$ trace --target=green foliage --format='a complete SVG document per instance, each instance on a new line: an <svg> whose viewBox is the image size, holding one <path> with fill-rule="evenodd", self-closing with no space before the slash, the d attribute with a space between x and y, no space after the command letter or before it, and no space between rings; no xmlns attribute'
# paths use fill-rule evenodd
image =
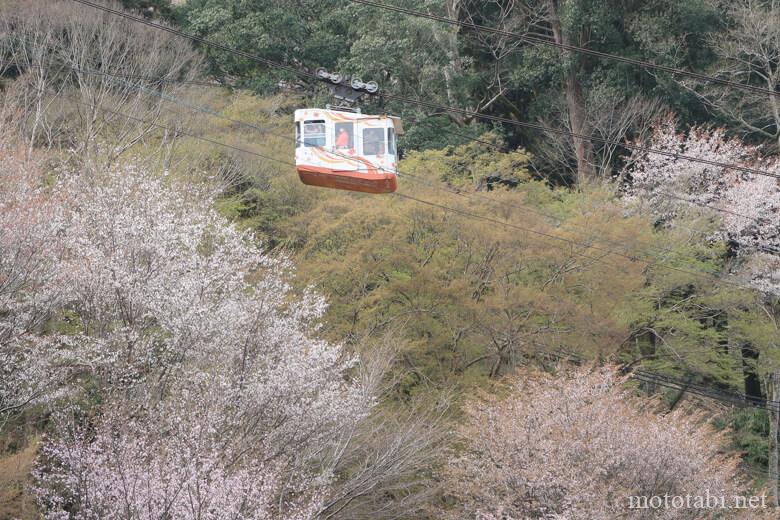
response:
<svg viewBox="0 0 780 520"><path fill-rule="evenodd" d="M430 177L429 171L438 172L438 179L452 186L475 188L488 188L500 185L513 186L530 181L530 176L527 166L530 156L521 150L504 153L494 153L496 147L505 146L502 141L495 133L488 133L478 137L479 141L470 141L458 146L448 146L440 150L429 150L425 152L410 153L404 164L404 172L420 177Z"/></svg>
<svg viewBox="0 0 780 520"><path fill-rule="evenodd" d="M81 319L78 313L71 310L65 310L48 324L48 332L54 334L70 336L79 334L82 329Z"/></svg>
<svg viewBox="0 0 780 520"><path fill-rule="evenodd" d="M379 99L369 102L364 112L391 112L404 116L407 130L400 143L409 152L401 164L400 193L520 227L512 228L421 205L407 199L315 189L301 185L291 167L182 136L176 144L175 155L188 161L170 161L170 174L194 179L221 176L228 188L218 203L219 210L242 226L253 229L266 247L293 255L301 287L313 285L330 301L323 334L359 347L393 330L401 344L394 390L399 400L411 399L435 386L482 387L545 352L562 347L590 357L613 358L665 374L730 390L744 391L746 376L761 378L780 364L776 324L779 304L697 273L727 274L730 263L726 244L709 242L707 230L718 223L691 216L670 230L641 216L629 216L609 186L582 186L578 192L541 183L530 164L547 137L507 125L491 126L459 116L423 113L420 109ZM428 20L404 16L337 0L191 0L174 9L169 0L122 0L126 7L177 21L185 31L306 71L320 66L378 81L385 92L526 121L551 120L562 111L564 74L574 64L589 108L607 99L620 104L636 94L663 98L685 125L712 119L696 97L667 75L541 46L519 46L498 61L474 34ZM722 29L723 19L706 0L633 2L574 0L561 3L563 28L596 50L693 70L704 70L716 60L706 37ZM188 100L213 107L218 113L291 135L291 112L300 105L325 103L322 91L288 73L204 46L212 74L253 92L277 92L280 79L305 88L306 100L195 88L187 92ZM292 141L203 115L194 115L185 125L200 135L288 163L294 155ZM722 420L719 426L732 430L734 446L752 464L766 464L768 417L764 411L741 410ZM83 326L66 312L48 324L48 332L71 335ZM404 6L443 15L442 2L406 0ZM83 381L85 408L103 398L90 381ZM151 157L159 145L151 137L138 147L137 157ZM475 14L477 23L496 24L495 11ZM164 111L161 122L179 120ZM744 351L757 352L757 359L745 358ZM498 70L503 91L496 90Z"/></svg>
<svg viewBox="0 0 780 520"><path fill-rule="evenodd" d="M521 45L513 49L511 38L502 41L485 34L476 35L442 23L347 2L305 0L291 3L278 0L191 0L176 10L177 21L188 31L298 69L312 71L319 66L377 81L385 92L521 120L545 120L556 126L565 115L563 83L570 66L576 67L587 111L594 120L605 116L599 112L628 103L632 96L659 97L682 118L684 124L696 123L711 117L697 98L666 73L651 74L631 65L565 52L550 47ZM577 0L557 3L563 30L573 42L602 52L695 70L704 70L716 59L706 37L723 29L722 16L706 0L634 2ZM300 77L220 51L204 48L214 74L263 93L276 90L281 79L301 85ZM457 2L457 13L448 13L440 2L408 0L402 4L411 9L523 32L526 28L521 9L515 5L512 17L503 21L499 15L501 3ZM452 129L473 137L487 129L464 117L435 115L431 120L441 132L422 124L414 126L402 144L410 150L440 149L447 144L464 142L456 136L442 134ZM521 144L535 154L546 145L537 133L504 124L508 143ZM389 101L381 109L422 121L429 117L418 108ZM307 93L323 92L314 82L304 82ZM528 6L539 7L543 2L529 1Z"/></svg>
<svg viewBox="0 0 780 520"><path fill-rule="evenodd" d="M421 151L441 149L451 145L467 144L489 130L485 125L477 124L462 129L452 120L445 116L432 116L416 120L405 120L405 135L400 138L399 145L402 149L417 150Z"/></svg>
<svg viewBox="0 0 780 520"><path fill-rule="evenodd" d="M171 16L173 10L171 0L121 0L124 7L130 10L141 11L145 17L162 17L166 18Z"/></svg>
<svg viewBox="0 0 780 520"><path fill-rule="evenodd" d="M577 192L553 187L535 180L528 167L531 156L523 150L500 150L506 143L494 132L481 134L480 141L409 153L401 163L400 192L533 230L528 232L462 217L391 196L378 197L302 186L291 169L185 140L179 152L199 157L199 167L210 172L225 167L238 173L239 182L219 202L220 211L257 232L268 248L292 252L302 285L315 284L328 298L330 305L325 325L327 335L356 343L402 324L404 349L399 368L398 395L412 396L432 384L482 384L489 375L498 375L535 356L539 349L569 348L587 355L609 356L617 352L626 363L639 359L645 368L741 391L744 378L741 349L746 343L761 348L772 340L772 327L754 295L712 283L712 279L694 272L718 272L727 260L725 244L690 239L692 231L706 237L714 222L695 218L674 229L654 228L654 223L637 216L626 216L622 205L609 190L594 188ZM253 113L264 126L285 130L293 103L238 94L230 98L204 92L205 102L231 117ZM292 154L292 143L211 118L209 125L196 125L205 135L287 161ZM604 254L605 248L626 254L591 260ZM599 250L575 245L593 243Z"/></svg>
<svg viewBox="0 0 780 520"><path fill-rule="evenodd" d="M276 0L191 0L177 10L177 17L181 24L191 32L229 46L259 55L265 58L297 67L301 62L315 66L333 67L341 55L345 54L349 47L344 35L352 18L343 16L335 1L305 0L294 3ZM229 75L238 85L250 87L265 92L276 90L279 79L292 76L280 76L278 71L259 66L256 62L238 57L233 54L205 47L204 51L211 60L212 72L220 76Z"/></svg>
<svg viewBox="0 0 780 520"><path fill-rule="evenodd" d="M767 457L768 449L769 421L767 411L752 408L748 408L733 412L725 417L717 419L716 426L722 429L728 428L732 433L732 449L744 453L744 459L746 463L754 467L765 467L768 461Z"/></svg>

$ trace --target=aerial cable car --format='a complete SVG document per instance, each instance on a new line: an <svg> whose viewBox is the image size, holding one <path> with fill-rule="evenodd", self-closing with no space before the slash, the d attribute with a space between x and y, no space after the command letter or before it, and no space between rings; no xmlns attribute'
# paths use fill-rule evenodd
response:
<svg viewBox="0 0 780 520"><path fill-rule="evenodd" d="M301 181L308 185L369 193L391 193L397 190L397 175L398 153L396 138L404 134L401 118L387 115L366 115L351 106L364 94L375 94L379 86L374 82L363 83L359 78L346 79L339 74L331 74L320 68L316 77L330 82L335 96L342 103L336 107L298 109L294 114L296 137L296 168Z"/></svg>

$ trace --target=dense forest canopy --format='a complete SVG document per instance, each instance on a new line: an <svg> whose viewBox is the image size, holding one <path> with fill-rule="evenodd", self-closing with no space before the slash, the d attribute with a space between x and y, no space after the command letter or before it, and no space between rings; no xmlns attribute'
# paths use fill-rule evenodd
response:
<svg viewBox="0 0 780 520"><path fill-rule="evenodd" d="M447 105L524 121L541 121L550 127L619 141L642 134L659 111L672 110L684 127L702 123L724 125L731 131L778 146L780 116L773 96L757 94L643 67L522 40L522 36L705 74L744 84L774 89L778 81L776 61L780 45L776 24L780 11L775 2L701 0L652 2L520 0L494 1L407 1L393 3L423 14L500 29L500 35L416 16L407 16L356 2L331 0L306 2L192 0L177 12L178 21L190 31L282 63L311 70L322 67L377 80L387 93L423 98ZM612 147L603 147L550 133L540 134L506 126L510 144L521 144L534 153L538 173L560 182L573 182L580 175L609 177L621 160ZM280 77L295 84L298 79L234 55L206 48L214 74L261 91L276 90ZM451 114L436 120L438 128L414 137L411 144L422 148L439 146L441 127L453 129L480 125L480 120ZM422 113L417 107L387 102L385 108L415 119L436 114Z"/></svg>
<svg viewBox="0 0 780 520"><path fill-rule="evenodd" d="M746 518L772 517L778 502L778 433L780 422L780 95L780 4L768 0L602 1L580 0L94 0L224 46L210 46L70 0L7 0L0 10L0 517L274 519L614 517L716 518L708 510L625 511L627 497L712 492L763 496L769 507L744 512ZM397 194L378 197L301 185L294 172L293 110L332 102L325 86L309 76L320 67L380 83L380 95L364 98L363 112L400 114L406 127Z"/></svg>

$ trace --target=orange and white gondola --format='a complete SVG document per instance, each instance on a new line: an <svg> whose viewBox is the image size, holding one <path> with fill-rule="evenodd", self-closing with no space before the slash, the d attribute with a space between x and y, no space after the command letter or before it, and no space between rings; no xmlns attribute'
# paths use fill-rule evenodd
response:
<svg viewBox="0 0 780 520"><path fill-rule="evenodd" d="M302 182L308 185L369 193L393 193L397 187L397 168L398 158L396 138L404 133L400 118L386 115L379 116L362 114L346 110L309 108L295 111L296 149L295 155L297 172Z"/></svg>

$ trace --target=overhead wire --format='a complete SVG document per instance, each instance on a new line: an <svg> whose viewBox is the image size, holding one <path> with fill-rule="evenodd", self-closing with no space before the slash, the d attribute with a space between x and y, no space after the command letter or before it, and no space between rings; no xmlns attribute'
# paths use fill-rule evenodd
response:
<svg viewBox="0 0 780 520"><path fill-rule="evenodd" d="M737 392L714 389L689 380L685 380L642 369L638 369L627 372L630 377L669 388L681 390L722 402L738 406L780 411L780 401L764 399ZM560 348L552 350L544 350L543 353L561 360L570 360L580 365L590 362L587 358L569 350Z"/></svg>
<svg viewBox="0 0 780 520"><path fill-rule="evenodd" d="M124 117L128 119L171 132L174 135L183 135L215 145L289 166L295 167L295 163L272 157L244 148L201 136L189 131L155 122L151 122L145 119L101 106L96 104L74 99L76 103L101 111ZM640 370L632 373L644 378L651 382L657 382L669 385L684 385L689 388L691 392L708 396L720 401L735 404L746 402L757 407L780 406L780 401L766 401L742 394L727 394L719 392L687 382L676 380L670 377ZM499 225L509 225L513 228L525 231L531 230L509 223L475 214L417 198L406 194L397 194L402 198L411 200L473 218L486 219ZM576 353L559 350L545 352L560 358L568 357L581 362L588 361ZM602 261L596 258L591 257L591 259ZM725 399L718 396L726 396Z"/></svg>
<svg viewBox="0 0 780 520"><path fill-rule="evenodd" d="M658 267L666 270L673 271L697 277L709 279L715 282L752 291L764 291L735 282L733 282L713 273L689 270L650 260L644 259L628 253L624 253L585 243L518 225L513 223L451 207L410 195L397 193L397 196L413 200L419 203L461 215L466 217L499 225L520 231L524 231L572 245L603 252L605 257L595 257L571 250L572 254L602 263L608 266L626 273L622 268L606 262L602 259L611 254L635 262L639 261L645 264L647 268Z"/></svg>
<svg viewBox="0 0 780 520"><path fill-rule="evenodd" d="M187 38L230 52L234 52L245 57L255 59L261 63L309 77L314 77L315 75L308 73L235 49L193 35L131 15L123 11L114 9L85 0L72 0L78 3L84 4L125 18ZM402 97L385 95L385 97L404 100L423 106L462 113L494 120L551 131L584 138L590 137L570 132L548 128L543 125L521 122L500 117L487 115L456 108L436 105L425 101L408 99ZM679 154L622 143L599 139L599 141L608 142L651 153L655 153L718 166L722 167L780 178L780 176L759 170L702 159ZM711 273L708 275L729 284L745 288L743 285L725 280L720 276ZM607 250L609 253L635 260L635 257ZM690 274L694 273L683 269L667 266L667 268ZM590 246L591 248L605 250L596 246ZM653 263L663 266L664 264Z"/></svg>
<svg viewBox="0 0 780 520"><path fill-rule="evenodd" d="M672 379L657 373L653 373L643 370L632 374L632 378L651 384L656 384L668 388L675 389L737 406L755 408L777 412L780 411L780 402L776 401L770 401L755 397L743 394L720 392L704 386L682 381Z"/></svg>
<svg viewBox="0 0 780 520"><path fill-rule="evenodd" d="M654 190L653 195L659 195L663 198L669 198L678 200L717 212L735 216L761 224L766 223L761 219L742 214L725 208L721 208L660 191ZM490 204L519 209L523 211L534 213L553 219L560 223L564 221L561 218L551 214L519 205L483 196L478 193L465 193L459 190L450 190L455 194L463 196L474 197L488 201ZM451 134L467 140L495 148L504 154L511 151L505 146L461 133L452 131L445 128L436 128L439 132ZM734 238L729 239L739 246L756 248L758 250L774 255L780 254L780 248L759 244L747 244ZM698 235L701 231L676 222L673 227L687 230ZM672 247L664 248L656 248L651 246L648 250L668 254L673 252ZM599 240L621 247L619 243L606 239ZM412 121L418 123L429 124L425 119L417 119ZM405 171L404 176L414 179L413 175Z"/></svg>
<svg viewBox="0 0 780 520"><path fill-rule="evenodd" d="M430 118L435 117L434 115L430 115L423 118L410 119L411 123L425 125L434 130L456 136L466 140L492 147L503 153L507 153L513 151L508 146L502 145L469 135L444 128L440 125L435 125L430 122Z"/></svg>
<svg viewBox="0 0 780 520"><path fill-rule="evenodd" d="M248 53L239 49L208 40L204 38L181 31L169 26L153 22L142 17L136 16L119 9L115 9L105 5L86 0L70 0L129 20L137 23L141 23L150 27L167 32L174 35L192 40L226 52L265 64L271 67L282 69L297 75L305 75L309 77L316 78L315 74L305 73L294 67L289 66Z"/></svg>
<svg viewBox="0 0 780 520"><path fill-rule="evenodd" d="M738 217L746 220L750 220L759 224L767 223L762 219L747 215L725 208L721 208L709 205L705 203L686 198L681 196L664 192L660 192L656 191L659 195L670 198L686 202L690 204Z"/></svg>
<svg viewBox="0 0 780 520"><path fill-rule="evenodd" d="M74 71L87 74L94 74L106 76L121 82L125 85L161 99L210 116L215 117L255 130L264 135L270 135L295 142L295 139L289 136L275 133L269 129L251 123L226 116L208 107L191 103L182 99L165 93L123 80L121 75L117 79L113 73L102 71L86 70L73 67L69 67ZM477 197L492 204L515 209L552 219L560 224L565 221L558 216L523 205L496 200L492 198L434 185L421 178L407 172L399 172L398 174L410 179L419 184L423 184L434 189L445 190L457 195L468 198ZM311 146L313 148L328 152L349 161L357 161L358 167L353 171L368 171L361 162L353 156L342 153L337 150L329 150L320 146ZM670 248L662 249L656 248L649 244L642 243L642 246L647 246L643 253L650 251L666 255L674 251ZM624 244L600 236L595 240L623 249ZM395 173L378 165L377 170ZM718 275L709 271L701 271L704 273L716 276ZM575 226L584 230L584 226Z"/></svg>
<svg viewBox="0 0 780 520"><path fill-rule="evenodd" d="M267 160L294 167L295 163L263 154L250 150L212 139L199 135L191 131L180 128L169 126L155 121L151 121L119 111L111 109L95 104L86 102L72 97L72 99L75 103L101 111L124 117L130 120L171 132L172 135L181 135L189 137L215 145L220 146Z"/></svg>
<svg viewBox="0 0 780 520"><path fill-rule="evenodd" d="M367 0L348 0L353 3L415 17L428 19L481 32L490 33L523 41L530 43L558 48L573 53L578 53L668 73L673 75L689 77L703 81L710 82L762 94L774 96L780 96L780 91L743 83L669 66L608 53L570 44L561 43L538 36L513 32L471 22L467 22L429 13L419 11L395 5Z"/></svg>
<svg viewBox="0 0 780 520"><path fill-rule="evenodd" d="M564 242L571 246L579 246L589 250L599 251L611 255L616 255L632 261L641 261L649 267L659 267L700 277L714 278L719 281L750 290L751 288L738 283L726 280L720 275L710 271L686 269L669 265L665 263L643 258L637 254L626 251L616 251L591 243L586 243L543 232L527 227L515 225L509 222L463 211L464 215L473 218L480 218L489 222L512 226L516 230L522 230L545 238ZM268 129L251 123L226 116L207 107L191 103L140 85L136 85L120 79L124 84L138 89L167 101L210 116L220 118L239 125L253 129L263 134L270 135L295 142L294 138L274 133ZM500 202L478 194L466 193L442 186L435 186L423 179L407 172L398 172L402 177L438 190L445 191L468 198L477 197L494 202ZM523 205L505 203L505 205L519 210L558 219L553 215ZM605 262L602 257L595 257L578 252L574 252L578 256L603 263L614 269L624 271L618 266ZM358 161L355 157L316 146L314 148L328 151L346 160ZM92 73L111 77L113 74L103 71L86 71L74 68L74 70L84 73ZM396 173L380 166L376 168L387 172ZM669 252L652 248L648 248L664 254ZM419 203L429 203L420 199ZM461 211L452 208L448 208L452 211ZM601 241L610 242L609 240L600 239ZM362 171L358 167L355 171ZM616 241L611 244L617 245Z"/></svg>
<svg viewBox="0 0 780 520"><path fill-rule="evenodd" d="M413 104L435 110L442 110L470 117L503 123L526 128L568 136L588 141L619 146L630 150L659 155L736 171L780 179L780 174L743 166L705 159L676 152L672 152L604 138L550 127L542 124L525 122L504 117L491 115L450 106L441 105L428 101L411 98L403 96L382 93L383 98L399 101L404 103Z"/></svg>
<svg viewBox="0 0 780 520"><path fill-rule="evenodd" d="M638 370L631 373L631 377L640 381L671 389L685 392L736 406L747 406L764 409L775 410L780 410L780 402L763 400L741 394L727 394L694 384L689 381L682 381L663 375L642 370ZM289 166L295 167L295 163L275 158L244 148L201 136L189 131L155 122L151 122L141 118L95 104L73 99L77 103L98 110L121 116L141 123L168 131L175 135L183 135L215 145ZM588 361L575 353L562 351L547 351L546 354L555 356L559 359L566 358L574 359L580 363ZM429 205L433 204L440 208L458 213L466 216L468 212L462 212L458 210L426 201L419 201ZM418 200L414 197L403 194L397 194L401 197L413 200ZM492 219L498 224L507 225L508 223ZM481 217L477 215L473 217Z"/></svg>
<svg viewBox="0 0 780 520"><path fill-rule="evenodd" d="M444 112L456 113L462 115L541 131L554 133L600 143L620 146L631 150L660 155L709 165L731 170L776 178L780 179L780 174L743 166L704 159L675 152L671 152L564 130L549 127L545 125L520 121L513 119L467 110L403 96L381 93L384 98ZM86 0L70 0L75 2L143 24L241 57L306 78L318 80L314 73L308 72L234 48L160 24L135 16L120 10L115 9Z"/></svg>
<svg viewBox="0 0 780 520"><path fill-rule="evenodd" d="M466 192L462 190L445 186L436 185L407 172L404 172L404 178L410 178L414 181L434 189L445 190L458 196L472 199L477 198L495 206L499 206L510 209L516 209L523 212L538 215L553 220L559 226L567 222L563 218L548 212L539 210L520 204L505 201L486 196L476 192ZM656 247L641 240L639 244L642 249L640 253L645 254L649 252L654 252L663 255L668 255L675 252L672 246L666 247ZM624 248L625 244L610 238L598 237L593 240L602 242L621 249L625 252L640 260L646 260L635 254L631 254ZM586 225L575 223L572 227L583 230L588 229ZM719 276L717 273L701 270L701 272L714 276ZM690 228L686 228L692 231L697 231Z"/></svg>
<svg viewBox="0 0 780 520"><path fill-rule="evenodd" d="M150 123L140 118L102 107L100 109L160 128L169 130L179 134L192 137L200 140L272 161L288 165L295 166L292 162L282 160L201 136L179 129L174 129L158 123ZM228 52L261 62L280 69L300 75L301 71L277 63L270 60L266 60L245 52L225 46L157 24L146 24L188 38ZM641 147L633 148L650 153L657 153L674 157L735 170L780 178L780 176L774 175L750 168L746 168L713 161L705 161L698 158L687 157L681 154L668 153ZM438 106L416 100L410 100L397 96L384 96L390 99L397 99L414 103L423 106L436 107L450 112L456 111L477 117L481 117L510 124L519 124L520 122L481 114L474 112L466 111L452 107ZM644 375L640 373L638 377L647 382L653 382L661 385L684 384L687 391L692 391L689 383L673 383L656 374ZM475 214L469 215L465 212L403 194L398 195L424 204L436 206L447 211L453 211L462 215L485 220L485 218ZM74 1L126 17L126 13L119 12L84 0L74 0ZM525 124L519 126L541 129L545 131L556 130L547 128L542 125ZM559 132L572 136L592 140L591 136L585 136L569 132ZM509 223L487 217L488 220L497 224L506 226L511 224ZM605 140L598 140L604 143L625 145L625 143L618 143ZM715 394L711 392L700 394L710 398ZM773 402L762 401L762 408ZM744 402L742 399L732 400L731 403ZM360 0L352 0L358 3L371 4ZM591 249L592 245L577 244ZM525 231L535 232L534 230L519 228ZM550 236L548 238L561 239L561 237ZM134 19L137 21L146 22L141 19ZM617 254L611 250L608 254ZM653 66L658 69L662 66ZM643 66L650 66L644 63ZM631 149L631 145L626 147Z"/></svg>
<svg viewBox="0 0 780 520"><path fill-rule="evenodd" d="M262 133L271 133L268 129L250 123L225 116L206 107L195 105L144 86L124 81L124 84L173 103L186 106L194 110L226 120L233 123L252 128ZM448 190L457 195L483 199L494 205L514 208L522 211L536 214L562 222L560 217L522 205L508 203L474 193L467 194L457 190ZM715 207L663 192L654 192L663 196L676 199L717 211L752 220L761 223L760 219L744 215L725 209ZM126 78L130 76L111 72L80 69L74 66L64 65L76 72L99 75L115 78ZM502 147L494 143L444 129L443 133L450 133L472 141L499 149L504 152L508 151L507 147ZM358 162L359 164L355 171L367 171L364 165L351 156L316 146L314 148L330 152L347 160ZM772 254L780 253L780 249L774 248L757 244L756 248L765 252ZM672 252L672 248L658 249L651 246L648 250L668 254ZM405 171L403 175L424 184L424 180ZM601 241L620 247L622 245L608 239L600 238ZM213 84L196 82L195 85L214 86ZM139 77L150 82L155 82L153 78ZM687 227L678 226L693 232L698 231ZM274 135L278 137L295 140L286 136ZM427 123L424 119L416 122ZM711 272L703 271L709 274L716 275ZM386 170L382 167L377 168L381 170ZM744 246L741 242L737 241L737 243Z"/></svg>
<svg viewBox="0 0 780 520"><path fill-rule="evenodd" d="M554 220L561 224L565 221L562 218L547 212L542 211L514 203L499 200L479 194L475 192L465 192L455 189L438 187L428 183L429 186L438 189L446 189L457 195L470 198L478 198L484 200L493 205L517 209L521 211L537 214ZM774 255L780 254L780 248L758 244L754 245L746 244L736 239L732 239L735 244L745 247L754 247L758 250ZM715 211L719 211L732 214L733 212L704 204L697 204L693 201L682 197L678 197L668 194L670 198L676 198ZM650 245L646 250L667 254L674 253L672 246L665 248L658 248ZM685 225L675 223L673 227L687 230L697 234L701 231ZM609 239L599 238L598 240L606 243L610 243L614 246L621 247L622 244ZM411 178L420 182L425 183L422 179L416 177L408 172L404 172L404 178ZM737 214L742 217L756 221L760 223L760 220L755 218ZM719 276L717 274L707 271L701 271L715 276ZM581 225L575 227L585 228ZM644 247L649 244L643 243Z"/></svg>
<svg viewBox="0 0 780 520"><path fill-rule="evenodd" d="M760 224L766 223L764 219L759 218L747 215L725 208L714 206L708 204L665 192L656 190L653 193L664 198L669 198L681 201L717 212L727 214ZM436 130L443 133L449 134L471 141L491 147L503 153L512 151L506 146L474 137L467 134L452 131L446 128L437 127ZM429 122L424 119L417 119L412 122L425 124L432 128Z"/></svg>
<svg viewBox="0 0 780 520"><path fill-rule="evenodd" d="M199 106L138 84L133 84L127 81L123 81L124 84L131 87L159 97L170 102L185 106L196 111L226 120L230 122L251 128L265 134L269 134L286 139L295 140L292 138L272 133L266 128L244 121L225 116L206 107ZM497 200L474 193L467 194L460 191L450 189L449 191L457 195L468 197L476 197L487 201L495 205L514 208L518 210L543 216L562 222L561 218L551 214L528 207ZM140 76L131 76L103 71L81 69L73 66L64 65L77 72L119 78L135 77L146 81L153 82L161 80L165 82L165 78L151 78ZM358 166L354 171L367 171L363 164L354 157L336 151L328 150L319 146L314 146L314 148L329 152L348 160L357 162ZM665 195L711 209L747 218L752 218L730 211L703 204L698 204L683 197L666 194ZM493 143L461 134L457 135L485 145L498 146ZM411 174L404 172L404 176L410 178L416 182L426 184L431 187L438 188ZM757 246L760 250L774 254L780 252L780 250L766 246ZM602 241L619 247L623 244L604 238L599 238ZM182 82L186 84L194 84L204 86L213 86L213 84L197 82ZM651 247L650 249L665 254L672 253L671 249L659 250ZM703 271L708 274L718 276L714 273ZM382 166L377 169L386 171Z"/></svg>
<svg viewBox="0 0 780 520"><path fill-rule="evenodd" d="M525 227L516 225L509 222L464 211L455 209L420 199L409 197L423 204L437 206L442 209L459 212L465 216L503 225L534 234L545 238L563 242L573 246L583 247L587 250L593 250L625 258L633 262L640 261L644 263L649 267L657 267L694 276L707 278L733 286L753 291L751 287L725 279L722 275L708 271L700 271L671 266L665 263L640 257L636 254L623 251L617 251L597 245L589 244ZM206 114L224 119L233 123L249 127L263 133L269 133L267 129L250 123L225 116L209 108L190 103L139 85L134 85L129 82L119 79L125 84L167 100ZM403 177L411 179L419 184L425 184L436 189L445 190L461 196L486 198L478 194L465 194L449 188L432 186L422 179L410 174L403 174ZM566 250L578 256L600 262L614 269L624 271L614 264L606 262L603 257L596 257L582 253ZM111 77L116 75L105 71L86 71L71 66L67 67L79 72L95 74ZM529 212L541 213L536 210L515 204L510 205ZM338 152L333 152L338 156L355 161L355 158ZM287 139L293 139L286 136L278 136ZM377 168L386 171L382 166Z"/></svg>
<svg viewBox="0 0 780 520"><path fill-rule="evenodd" d="M113 73L111 75L128 79L142 80L151 84L162 83L172 83L186 85L202 86L207 87L224 86L218 83L194 80L187 80L175 78L161 77L152 77L140 75ZM79 70L77 67L66 65L65 66L74 70Z"/></svg>

